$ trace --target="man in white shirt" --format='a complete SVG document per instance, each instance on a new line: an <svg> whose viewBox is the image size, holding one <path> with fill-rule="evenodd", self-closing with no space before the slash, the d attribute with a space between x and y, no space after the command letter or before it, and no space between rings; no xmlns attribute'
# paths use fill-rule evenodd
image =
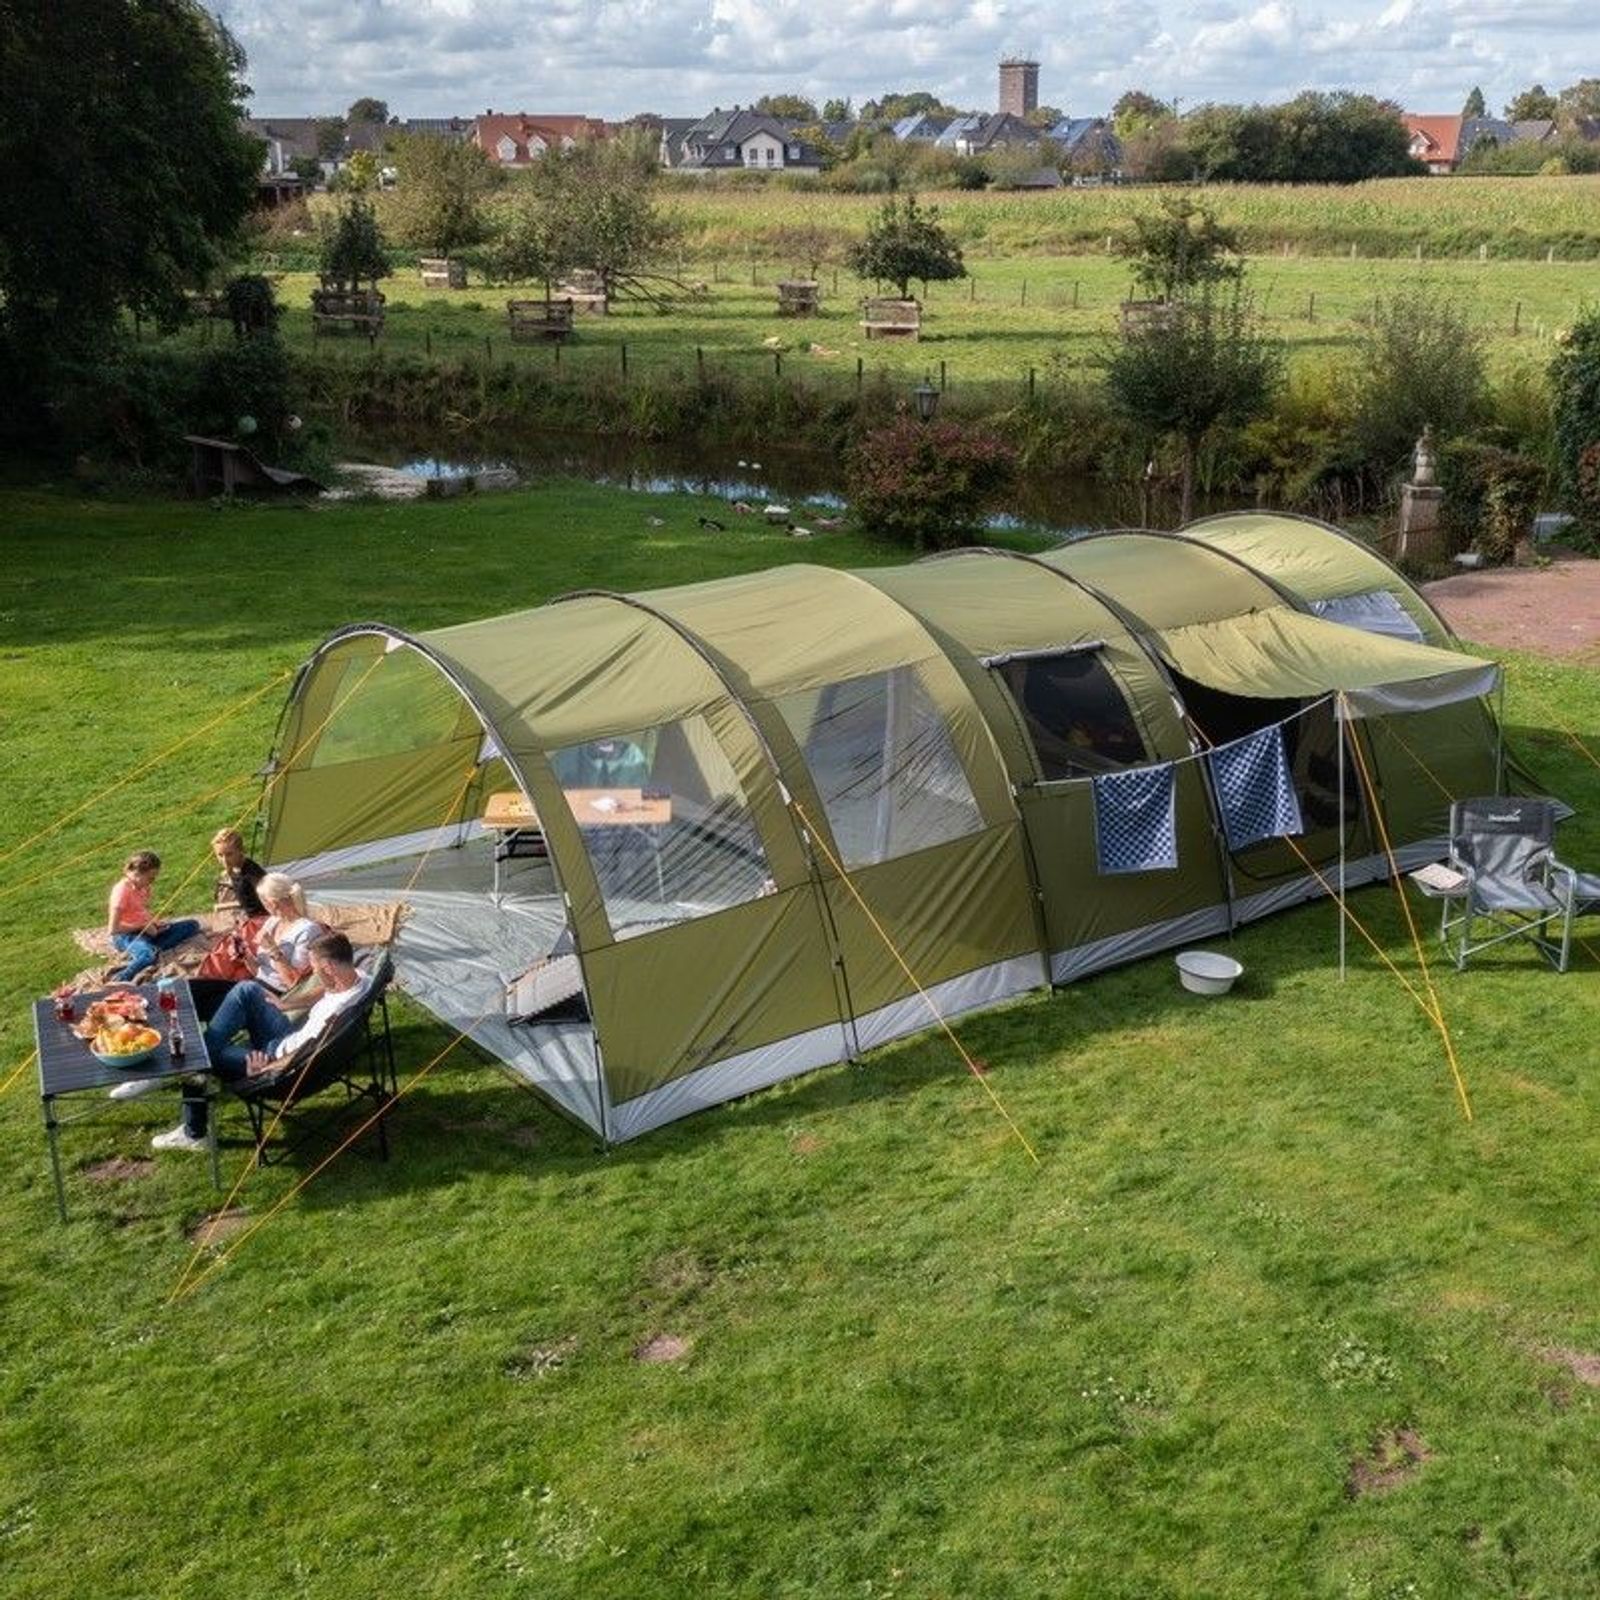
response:
<svg viewBox="0 0 1600 1600"><path fill-rule="evenodd" d="M291 1069L287 1061L303 1046L311 1044L337 1014L362 1000L372 980L355 968L351 944L343 933L329 932L317 937L308 949L312 968L324 991L303 1021L298 1023L281 1009L273 995L255 980L238 983L227 994L204 1032L207 1049L215 1073L227 1084ZM185 1086L182 1121L178 1127L151 1139L155 1149L198 1151L206 1148L208 1106L203 1087Z"/></svg>

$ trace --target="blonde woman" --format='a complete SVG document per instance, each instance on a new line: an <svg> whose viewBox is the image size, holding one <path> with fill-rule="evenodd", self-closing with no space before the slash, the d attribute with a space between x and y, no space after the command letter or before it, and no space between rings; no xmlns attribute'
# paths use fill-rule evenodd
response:
<svg viewBox="0 0 1600 1600"><path fill-rule="evenodd" d="M269 871L256 883L256 891L267 914L254 939L255 980L279 995L287 991L311 970L310 946L326 929L307 915L304 897L299 885L280 872Z"/></svg>

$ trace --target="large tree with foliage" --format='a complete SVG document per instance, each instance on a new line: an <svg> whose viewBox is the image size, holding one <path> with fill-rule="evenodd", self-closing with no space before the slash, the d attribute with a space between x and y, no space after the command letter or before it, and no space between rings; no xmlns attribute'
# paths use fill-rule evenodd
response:
<svg viewBox="0 0 1600 1600"><path fill-rule="evenodd" d="M349 123L384 124L389 121L389 112L387 102L373 97L361 97L354 101L348 109L345 117Z"/></svg>
<svg viewBox="0 0 1600 1600"><path fill-rule="evenodd" d="M1247 294L1238 284L1227 288L1210 282L1173 304L1172 314L1132 327L1102 359L1108 393L1115 408L1154 441L1171 439L1181 451L1181 521L1191 517L1196 463L1200 448L1215 429L1246 424L1267 410L1284 376L1282 345L1262 332Z"/></svg>
<svg viewBox="0 0 1600 1600"><path fill-rule="evenodd" d="M869 223L865 238L850 248L849 265L860 278L895 284L902 298L908 297L911 280L927 282L957 279L966 275L961 251L939 223L937 207L921 208L914 192L897 199L891 198Z"/></svg>
<svg viewBox="0 0 1600 1600"><path fill-rule="evenodd" d="M111 333L127 310L172 325L184 314L183 289L211 277L226 259L253 202L262 158L261 144L241 132L243 56L220 25L191 0L7 0L0 14L0 340L15 372L5 383L9 401L30 410L54 357L79 354Z"/></svg>
<svg viewBox="0 0 1600 1600"><path fill-rule="evenodd" d="M374 283L389 275L390 269L386 243L371 202L360 195L354 195L343 204L330 224L325 226L320 246L319 271L325 277L345 284Z"/></svg>
<svg viewBox="0 0 1600 1600"><path fill-rule="evenodd" d="M1535 84L1514 97L1505 107L1505 118L1511 121L1538 120L1551 120L1555 118L1558 107L1556 97L1547 91L1542 84Z"/></svg>
<svg viewBox="0 0 1600 1600"><path fill-rule="evenodd" d="M396 186L388 210L397 239L418 249L448 256L460 248L482 242L486 232L485 201L503 177L477 143L411 135L395 141Z"/></svg>
<svg viewBox="0 0 1600 1600"><path fill-rule="evenodd" d="M812 123L818 121L819 115L815 102L796 93L763 94L754 104L752 109L763 114L799 122Z"/></svg>
<svg viewBox="0 0 1600 1600"><path fill-rule="evenodd" d="M1486 102L1481 86L1474 85L1465 99L1461 114L1463 118L1474 118L1486 116Z"/></svg>
<svg viewBox="0 0 1600 1600"><path fill-rule="evenodd" d="M1563 89L1558 96L1557 109L1558 118L1569 125L1578 121L1588 121L1600 118L1600 78L1585 78Z"/></svg>
<svg viewBox="0 0 1600 1600"><path fill-rule="evenodd" d="M1129 88L1119 97L1112 107L1113 126L1118 136L1124 139L1138 136L1174 118L1176 113L1173 106L1142 90Z"/></svg>

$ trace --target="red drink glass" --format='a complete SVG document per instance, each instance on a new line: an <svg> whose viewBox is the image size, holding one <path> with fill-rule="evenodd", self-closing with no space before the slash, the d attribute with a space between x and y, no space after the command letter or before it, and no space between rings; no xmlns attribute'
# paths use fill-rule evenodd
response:
<svg viewBox="0 0 1600 1600"><path fill-rule="evenodd" d="M54 1015L60 1022L69 1023L75 1019L75 1007L73 995L69 992L58 992L53 995Z"/></svg>
<svg viewBox="0 0 1600 1600"><path fill-rule="evenodd" d="M178 1004L175 990L167 986L158 988L158 1004L161 1010L170 1015L176 1013Z"/></svg>

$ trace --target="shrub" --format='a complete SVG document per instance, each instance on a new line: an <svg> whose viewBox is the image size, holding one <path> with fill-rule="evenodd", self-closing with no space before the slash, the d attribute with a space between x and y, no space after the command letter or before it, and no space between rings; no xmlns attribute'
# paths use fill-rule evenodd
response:
<svg viewBox="0 0 1600 1600"><path fill-rule="evenodd" d="M1550 367L1557 482L1565 508L1578 518L1582 531L1591 542L1600 537L1600 306L1586 310L1571 329L1561 335L1558 349Z"/></svg>
<svg viewBox="0 0 1600 1600"><path fill-rule="evenodd" d="M1359 458L1382 480L1404 467L1424 427L1431 424L1443 439L1471 434L1489 414L1489 395L1483 333L1443 288L1423 283L1377 300L1351 372L1354 383L1354 440Z"/></svg>
<svg viewBox="0 0 1600 1600"><path fill-rule="evenodd" d="M1518 541L1528 533L1547 479L1543 463L1518 451L1476 438L1449 442L1441 452L1440 463L1447 522L1464 544L1470 542L1491 562L1503 563L1513 559Z"/></svg>
<svg viewBox="0 0 1600 1600"><path fill-rule="evenodd" d="M858 520L867 531L918 550L948 549L970 541L981 527L982 515L1011 482L1017 458L1012 448L992 434L951 421L925 423L905 414L867 433L847 458L847 484Z"/></svg>
<svg viewBox="0 0 1600 1600"><path fill-rule="evenodd" d="M341 207L331 226L324 230L318 267L323 275L345 283L375 281L390 275L390 265L385 241L372 204L358 195Z"/></svg>
<svg viewBox="0 0 1600 1600"><path fill-rule="evenodd" d="M280 312L269 280L262 275L247 274L234 277L226 285L224 294L235 336L244 337L275 330Z"/></svg>

